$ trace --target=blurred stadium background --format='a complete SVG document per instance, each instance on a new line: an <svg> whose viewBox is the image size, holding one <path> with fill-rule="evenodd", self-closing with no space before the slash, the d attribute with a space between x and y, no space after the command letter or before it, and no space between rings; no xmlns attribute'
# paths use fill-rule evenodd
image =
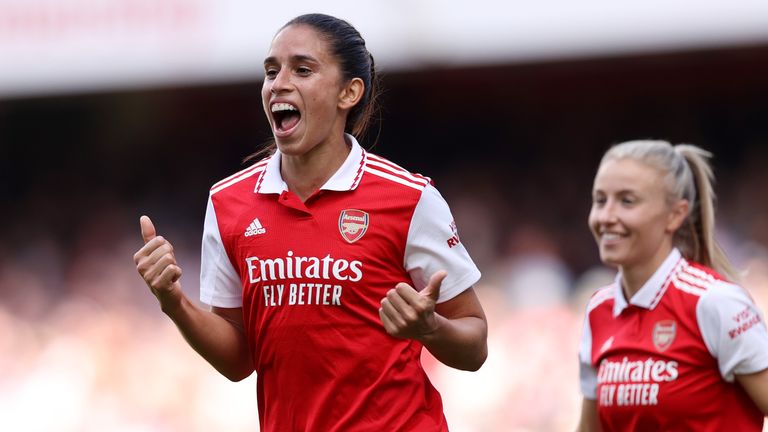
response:
<svg viewBox="0 0 768 432"><path fill-rule="evenodd" d="M453 372L425 355L425 366L443 397L452 431L567 431L576 425L580 401L576 355L585 298L615 273L601 266L586 225L591 183L600 155L610 144L636 137L695 143L714 152L719 200L719 238L735 262L747 272L743 282L765 311L768 301L768 3L761 0L608 1L600 0L527 2L480 0L457 5L435 0L264 4L243 0L0 0L0 375L0 420L7 431L257 431L254 376L236 385L219 376L188 348L137 276L131 256L140 245L138 215L151 214L159 230L176 244L186 293L197 298L201 225L208 188L213 182L243 167L242 160L269 137L259 97L262 74L260 65L274 31L296 14L318 11L344 17L360 29L374 55L385 85L380 131L374 130L367 145L411 170L431 176L453 208L463 240L485 275L477 288L490 320L490 357L478 373Z"/></svg>

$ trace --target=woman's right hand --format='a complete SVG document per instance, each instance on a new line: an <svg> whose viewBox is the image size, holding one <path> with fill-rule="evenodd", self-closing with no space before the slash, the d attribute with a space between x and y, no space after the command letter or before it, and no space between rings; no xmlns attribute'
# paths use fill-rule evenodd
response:
<svg viewBox="0 0 768 432"><path fill-rule="evenodd" d="M182 270L177 264L171 243L161 236L157 236L155 228L149 217L141 215L140 222L141 232L145 244L134 256L134 260L137 270L159 302L164 310L169 306L180 301L182 294L181 286L179 280L182 274Z"/></svg>

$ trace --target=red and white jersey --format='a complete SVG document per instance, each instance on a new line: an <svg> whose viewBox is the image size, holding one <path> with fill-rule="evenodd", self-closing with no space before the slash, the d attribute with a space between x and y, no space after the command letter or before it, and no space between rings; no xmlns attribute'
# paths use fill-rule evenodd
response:
<svg viewBox="0 0 768 432"><path fill-rule="evenodd" d="M768 332L762 315L744 289L726 281L712 270L684 259L675 248L645 285L627 302L622 292L619 275L615 283L596 292L588 304L580 350L581 387L585 398L597 401L600 423L605 431L762 431L763 414L734 379L734 375L755 373L768 368Z"/></svg>
<svg viewBox="0 0 768 432"><path fill-rule="evenodd" d="M212 186L206 215L202 250L201 301L218 307L243 307L246 334L258 379L257 389L261 431L446 431L447 427L439 394L429 381L420 363L421 343L392 337L386 333L378 314L381 299L399 282L406 282L421 291L433 273L444 268L448 274L441 287L439 303L451 299L476 283L481 276L459 239L450 210L428 178L413 174L384 159L364 151L353 137L347 136L352 148L345 162L323 187L304 202L288 190L280 174L280 152Z"/></svg>

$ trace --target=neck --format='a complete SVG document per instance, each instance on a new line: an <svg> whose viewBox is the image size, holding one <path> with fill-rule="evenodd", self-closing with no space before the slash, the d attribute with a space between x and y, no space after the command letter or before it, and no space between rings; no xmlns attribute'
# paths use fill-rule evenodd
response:
<svg viewBox="0 0 768 432"><path fill-rule="evenodd" d="M337 139L318 144L306 153L299 155L290 155L282 154L281 159L281 174L290 191L297 195L302 201L306 201L312 194L325 184L344 162L350 151L343 134Z"/></svg>
<svg viewBox="0 0 768 432"><path fill-rule="evenodd" d="M645 272L636 271L636 269L629 269L623 268L621 280L622 290L627 300L631 299L650 278L654 272L649 273Z"/></svg>
<svg viewBox="0 0 768 432"><path fill-rule="evenodd" d="M654 256L640 263L631 265L624 265L620 267L622 290L627 300L631 299L653 275L672 251L672 247L671 244L660 247Z"/></svg>

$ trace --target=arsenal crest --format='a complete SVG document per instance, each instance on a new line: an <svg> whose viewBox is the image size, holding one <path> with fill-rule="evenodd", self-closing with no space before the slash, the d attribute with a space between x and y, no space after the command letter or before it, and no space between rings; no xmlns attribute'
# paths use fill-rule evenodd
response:
<svg viewBox="0 0 768 432"><path fill-rule="evenodd" d="M654 345L658 351L662 352L669 348L673 342L676 336L676 322L673 320L663 320L656 323L653 330L653 341Z"/></svg>
<svg viewBox="0 0 768 432"><path fill-rule="evenodd" d="M369 214L363 211L354 209L346 209L341 212L339 218L339 229L342 236L348 243L353 243L362 238L367 230L369 223Z"/></svg>

